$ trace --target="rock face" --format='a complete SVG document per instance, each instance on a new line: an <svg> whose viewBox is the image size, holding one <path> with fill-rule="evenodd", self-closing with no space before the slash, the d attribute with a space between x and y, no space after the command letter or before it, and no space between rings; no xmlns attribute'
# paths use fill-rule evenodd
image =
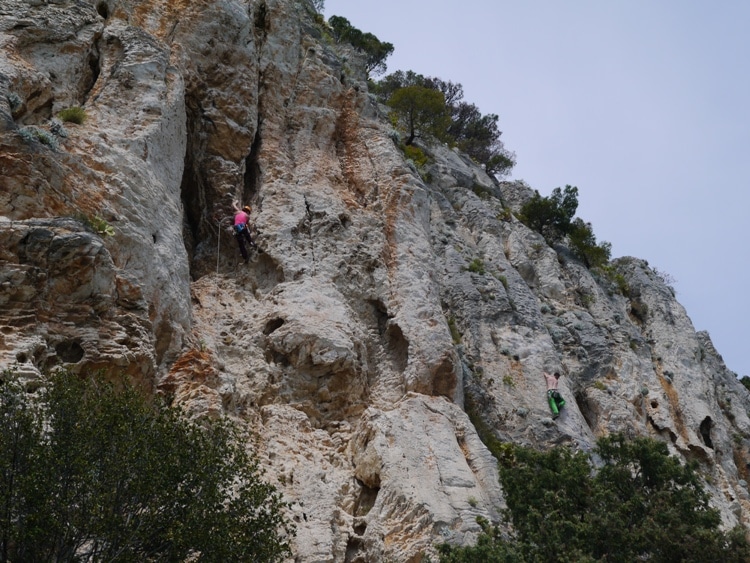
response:
<svg viewBox="0 0 750 563"><path fill-rule="evenodd" d="M184 405L193 416L230 415L256 432L255 450L288 500L298 529L293 548L298 561L420 561L439 542L470 543L478 532L477 515L496 521L504 505L495 463L471 422L479 421L503 440L541 447L565 444L589 450L598 436L615 431L661 438L678 456L699 462L726 525L750 523L747 477L750 445L750 398L703 333L697 333L668 286L643 261L624 257L612 264L613 277L594 276L563 247L553 249L512 215L533 192L523 183L498 183L465 157L445 147L425 147L431 162L419 172L403 158L381 109L368 94L356 53L337 53L307 0L208 0L200 2L108 0L4 1L0 12L0 364L33 376L56 366L119 371ZM234 198L250 205L261 252L245 265L227 228ZM549 417L542 370L560 370L568 407L556 422ZM84 124L54 123L54 115L70 106L84 107Z"/></svg>

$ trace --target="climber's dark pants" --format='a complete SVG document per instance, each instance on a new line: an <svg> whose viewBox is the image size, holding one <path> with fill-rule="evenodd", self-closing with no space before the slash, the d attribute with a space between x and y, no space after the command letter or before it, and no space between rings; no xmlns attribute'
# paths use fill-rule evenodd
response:
<svg viewBox="0 0 750 563"><path fill-rule="evenodd" d="M245 245L246 241L251 247L255 245L251 238L249 231L247 227L243 227L239 232L235 232L235 236L238 242L239 249L243 259L247 262L249 258L248 251Z"/></svg>

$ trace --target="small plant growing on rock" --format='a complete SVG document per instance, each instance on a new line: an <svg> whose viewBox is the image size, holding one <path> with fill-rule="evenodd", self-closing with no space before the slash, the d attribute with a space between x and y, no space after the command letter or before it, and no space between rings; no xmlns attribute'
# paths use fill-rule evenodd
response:
<svg viewBox="0 0 750 563"><path fill-rule="evenodd" d="M507 277L501 274L496 274L495 276L501 283L507 292L508 288L508 284Z"/></svg>
<svg viewBox="0 0 750 563"><path fill-rule="evenodd" d="M587 307L587 308L596 302L596 297L594 294L590 293L582 293L580 296L580 300L583 307Z"/></svg>
<svg viewBox="0 0 750 563"><path fill-rule="evenodd" d="M22 104L22 100L17 94L13 92L9 92L6 96L11 110L11 112L15 112Z"/></svg>
<svg viewBox="0 0 750 563"><path fill-rule="evenodd" d="M472 192L476 195L481 199L486 200L492 196L492 192L486 187L480 184L475 182L472 186Z"/></svg>
<svg viewBox="0 0 750 563"><path fill-rule="evenodd" d="M512 212L510 208L504 207L502 211L497 214L496 217L498 220L506 222L510 222L511 221L513 216Z"/></svg>
<svg viewBox="0 0 750 563"><path fill-rule="evenodd" d="M98 216L94 216L94 217L91 221L92 226L97 233L103 236L114 236L115 232L113 227L104 219Z"/></svg>
<svg viewBox="0 0 750 563"><path fill-rule="evenodd" d="M90 217L82 213L79 213L74 217L79 221L85 225L89 229L102 236L114 236L115 234L114 228L104 219L97 215Z"/></svg>
<svg viewBox="0 0 750 563"><path fill-rule="evenodd" d="M672 275L667 272L660 270L656 268L652 268L653 273L654 273L658 280L662 282L671 292L675 297L676 291L674 287L677 281Z"/></svg>
<svg viewBox="0 0 750 563"><path fill-rule="evenodd" d="M617 271L612 265L607 264L598 268L598 271L602 273L604 277L616 286L621 295L628 297L630 292L629 284L623 275Z"/></svg>
<svg viewBox="0 0 750 563"><path fill-rule="evenodd" d="M456 325L455 317L451 316L447 319L447 323L449 328L453 343L458 345L461 341L461 335Z"/></svg>
<svg viewBox="0 0 750 563"><path fill-rule="evenodd" d="M421 148L413 145L401 145L401 148L406 158L410 160L419 168L423 167L428 161L428 157Z"/></svg>
<svg viewBox="0 0 750 563"><path fill-rule="evenodd" d="M19 130L20 135L26 142L31 143L38 142L56 151L59 146L55 136L44 130L34 126L28 126Z"/></svg>
<svg viewBox="0 0 750 563"><path fill-rule="evenodd" d="M483 261L479 258L475 258L469 265L467 269L471 272L483 275L485 274L485 269Z"/></svg>
<svg viewBox="0 0 750 563"><path fill-rule="evenodd" d="M73 107L66 108L62 110L58 113L58 117L64 122L68 122L78 124L83 124L86 118L86 111L79 106L71 106Z"/></svg>

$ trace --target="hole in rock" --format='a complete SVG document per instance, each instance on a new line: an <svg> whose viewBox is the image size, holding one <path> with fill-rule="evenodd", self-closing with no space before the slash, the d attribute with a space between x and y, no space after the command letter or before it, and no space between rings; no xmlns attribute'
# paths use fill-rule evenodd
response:
<svg viewBox="0 0 750 563"><path fill-rule="evenodd" d="M704 442L707 447L713 449L713 446L711 436L712 421L711 417L707 416L701 423L699 428L700 434Z"/></svg>
<svg viewBox="0 0 750 563"><path fill-rule="evenodd" d="M100 16L106 20L109 16L109 8L106 2L99 2L96 7L97 12Z"/></svg>
<svg viewBox="0 0 750 563"><path fill-rule="evenodd" d="M594 407L586 396L578 392L575 396L576 403L588 427L593 430L596 427L598 419L598 415Z"/></svg>
<svg viewBox="0 0 750 563"><path fill-rule="evenodd" d="M358 484L362 487L354 509L354 516L366 516L375 504L379 491L379 487L369 487L357 479Z"/></svg>
<svg viewBox="0 0 750 563"><path fill-rule="evenodd" d="M386 349L389 351L389 355L395 370L401 373L405 371L408 364L409 342L398 325L393 322L387 330L385 335L387 340L387 345Z"/></svg>
<svg viewBox="0 0 750 563"><path fill-rule="evenodd" d="M361 538L357 536L353 536L348 539L344 563L366 563L367 559L365 557L363 550L364 546Z"/></svg>
<svg viewBox="0 0 750 563"><path fill-rule="evenodd" d="M265 335L269 335L275 331L279 328L284 324L284 320L280 318L276 318L268 321L264 327L263 332Z"/></svg>
<svg viewBox="0 0 750 563"><path fill-rule="evenodd" d="M79 342L74 340L66 341L60 343L55 346L55 351L61 360L67 363L78 363L84 357L84 350Z"/></svg>

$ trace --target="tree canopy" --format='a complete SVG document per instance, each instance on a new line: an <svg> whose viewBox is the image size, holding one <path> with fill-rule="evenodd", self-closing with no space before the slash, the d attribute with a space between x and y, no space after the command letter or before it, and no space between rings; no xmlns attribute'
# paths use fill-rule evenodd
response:
<svg viewBox="0 0 750 563"><path fill-rule="evenodd" d="M500 476L507 502L506 518L513 526L513 537L503 539L497 528L486 527L476 546L458 548L445 545L441 547L442 563L458 563L478 561L532 562L543 561L600 561L615 562L648 561L658 562L747 561L750 553L743 531L739 528L726 533L721 531L719 513L709 506L709 499L694 465L684 465L669 453L666 444L647 438L625 439L621 434L599 439L595 452L602 464L595 469L588 454L560 447L544 452L512 446L497 454L500 460Z"/></svg>
<svg viewBox="0 0 750 563"><path fill-rule="evenodd" d="M367 32L363 32L352 25L349 20L343 17L334 15L329 18L328 23L333 37L338 43L345 42L350 44L357 50L365 55L365 67L368 74L374 74L378 75L383 73L387 70L386 59L394 52L394 47L391 43L380 41L374 34Z"/></svg>
<svg viewBox="0 0 750 563"><path fill-rule="evenodd" d="M519 219L530 228L543 235L547 243L551 245L567 236L571 251L583 261L587 268L600 267L605 266L611 257L611 245L608 241L597 243L592 225L575 216L578 205L578 187L567 185L563 190L559 187L554 189L549 197L541 196L537 190L534 195L520 210Z"/></svg>
<svg viewBox="0 0 750 563"><path fill-rule="evenodd" d="M433 136L439 136L443 134L449 118L447 113L443 94L438 91L421 86L413 85L396 90L388 100L388 105L393 108L395 114L406 129L408 137L405 141L405 145L411 145L416 137Z"/></svg>
<svg viewBox="0 0 750 563"><path fill-rule="evenodd" d="M549 244L558 241L570 232L574 216L578 206L578 188L567 184L563 190L559 187L554 189L549 197L541 196L537 190L534 195L521 209L520 218L528 227L542 234Z"/></svg>
<svg viewBox="0 0 750 563"><path fill-rule="evenodd" d="M257 461L247 453L232 425L219 421L198 424L186 421L177 409L156 405L124 381L115 386L99 377L80 377L61 371L49 377L40 389L29 388L13 374L5 371L0 379L0 561L150 561L280 561L290 553L284 534L294 532L282 512L284 503L273 487L263 482Z"/></svg>
<svg viewBox="0 0 750 563"><path fill-rule="evenodd" d="M373 86L373 90L383 102L394 108L394 112L402 124L408 124L409 120L405 113L405 108L394 103L394 98L399 101L404 89L413 93L416 88L442 94L442 104L438 106L436 96L430 97L423 94L413 100L419 106L425 120L435 125L425 132L432 137L456 146L478 163L484 166L487 173L501 176L509 172L515 164L515 155L505 149L504 145L500 139L501 133L498 126L499 117L494 114L483 115L478 107L463 100L463 86L459 84L433 77L426 77L411 71L397 71L385 77ZM414 138L409 129L407 145L413 142Z"/></svg>

